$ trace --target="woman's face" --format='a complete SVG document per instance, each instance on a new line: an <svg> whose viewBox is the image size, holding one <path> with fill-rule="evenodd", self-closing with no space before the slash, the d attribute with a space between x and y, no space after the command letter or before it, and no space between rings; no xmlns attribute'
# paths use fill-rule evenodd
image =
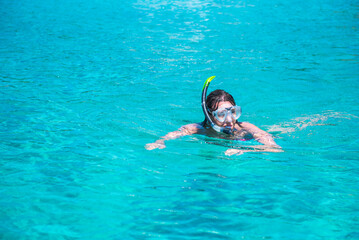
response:
<svg viewBox="0 0 359 240"><path fill-rule="evenodd" d="M219 122L212 114L210 115L213 122L217 125L221 127L228 128L229 128L232 130L233 130L236 122L236 119L233 118L231 114L227 114L226 118L225 118L224 122ZM222 101L224 102L219 102L218 106L217 106L216 110L222 108L229 108L233 106L229 101Z"/></svg>

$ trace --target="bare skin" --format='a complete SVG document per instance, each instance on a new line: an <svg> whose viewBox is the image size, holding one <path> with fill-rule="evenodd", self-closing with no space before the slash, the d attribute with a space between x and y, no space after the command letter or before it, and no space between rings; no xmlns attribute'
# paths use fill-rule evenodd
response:
<svg viewBox="0 0 359 240"><path fill-rule="evenodd" d="M245 152L282 152L281 147L277 145L270 134L260 129L254 125L250 123L246 122L238 122L228 114L227 117L223 123L220 122L215 118L211 115L212 121L219 126L229 128L233 131L235 129L233 136L222 133L219 133L214 130L207 124L199 123L195 123L182 126L179 130L169 133L153 143L146 144L145 148L148 150L152 150L157 148L161 149L165 148L165 141L175 139L183 136L195 134L200 134L212 136L220 138L235 139L253 139L264 145L254 146L247 146L246 149L229 149L224 153L229 156L235 154L239 155ZM234 105L227 101L224 101L219 103L216 109L221 108L228 108Z"/></svg>

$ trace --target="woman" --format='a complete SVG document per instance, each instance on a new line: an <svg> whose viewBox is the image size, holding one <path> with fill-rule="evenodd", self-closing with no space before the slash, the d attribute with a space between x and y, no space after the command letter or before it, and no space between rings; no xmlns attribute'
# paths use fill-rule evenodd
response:
<svg viewBox="0 0 359 240"><path fill-rule="evenodd" d="M254 139L264 145L258 146L251 146L252 149L228 149L225 153L226 155L241 154L244 152L264 151L269 152L280 152L281 148L275 142L270 134L247 122L241 122L237 121L241 114L241 108L235 104L233 97L228 93L223 90L216 90L210 93L206 99L205 97L210 81L215 77L213 76L206 81L202 91L202 108L205 114L206 118L202 123L194 123L183 126L178 130L167 134L153 143L146 144L146 150L152 150L157 148L161 149L165 148L165 141L178 138L178 137L195 134L202 134L214 137L244 141Z"/></svg>

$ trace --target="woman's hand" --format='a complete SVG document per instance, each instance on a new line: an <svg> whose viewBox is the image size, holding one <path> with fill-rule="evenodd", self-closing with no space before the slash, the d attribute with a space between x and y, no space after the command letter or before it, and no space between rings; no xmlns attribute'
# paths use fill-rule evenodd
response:
<svg viewBox="0 0 359 240"><path fill-rule="evenodd" d="M164 139L163 141L162 139L160 140L155 141L157 142L151 143L146 144L145 148L148 150L152 150L158 148L158 149L162 149L166 147L164 143Z"/></svg>
<svg viewBox="0 0 359 240"><path fill-rule="evenodd" d="M240 155L244 153L244 152L243 150L235 149L229 149L225 151L225 155L229 156L236 155L234 154L239 155Z"/></svg>

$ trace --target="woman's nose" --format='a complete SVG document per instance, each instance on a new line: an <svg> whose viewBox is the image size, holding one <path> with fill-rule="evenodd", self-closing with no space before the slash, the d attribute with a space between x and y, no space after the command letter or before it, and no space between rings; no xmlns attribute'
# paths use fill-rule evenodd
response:
<svg viewBox="0 0 359 240"><path fill-rule="evenodd" d="M232 116L229 112L226 116L226 119L224 119L228 122L232 122Z"/></svg>

